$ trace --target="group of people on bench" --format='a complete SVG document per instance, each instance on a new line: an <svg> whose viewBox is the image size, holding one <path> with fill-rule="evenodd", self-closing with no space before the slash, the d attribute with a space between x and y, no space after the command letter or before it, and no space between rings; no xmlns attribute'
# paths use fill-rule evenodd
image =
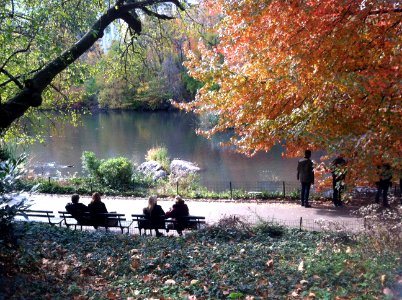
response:
<svg viewBox="0 0 402 300"><path fill-rule="evenodd" d="M150 196L148 200L148 206L143 209L144 217L145 215L146 220L142 221L143 223L138 226L149 229L154 229L156 233L156 236L163 236L159 229L166 229L167 233L171 229L176 230L179 235L182 235L182 231L187 227L187 221L185 217L189 216L189 211L188 207L185 203L181 196L175 196L175 203L169 211L165 213L161 206L157 204L157 196ZM173 222L172 224L168 224L168 227L165 227L165 219L172 218Z"/></svg>
<svg viewBox="0 0 402 300"><path fill-rule="evenodd" d="M66 205L66 211L70 214L77 220L80 225L87 225L94 226L95 230L100 226L104 226L106 221L104 217L98 214L108 213L105 204L101 201L101 197L99 192L93 193L91 202L86 206L85 204L79 203L79 195L77 194L72 195L71 202Z"/></svg>
<svg viewBox="0 0 402 300"><path fill-rule="evenodd" d="M156 233L156 236L160 236L164 235L158 229L166 229L167 233L171 229L176 230L179 235L182 235L182 231L187 227L187 221L185 217L189 216L189 210L181 196L175 196L175 203L169 211L165 213L161 206L157 204L157 196L150 196L148 200L148 206L143 209L143 212L145 219L140 222L139 227L146 229L154 229ZM101 200L101 195L96 191L92 196L92 201L86 206L85 204L79 203L79 195L77 194L72 195L71 202L66 205L66 211L76 219L80 225L87 225L92 226L96 229L100 226L105 226L106 219L100 214L104 213L108 213L106 206ZM170 218L174 221L166 227L165 222L166 218Z"/></svg>

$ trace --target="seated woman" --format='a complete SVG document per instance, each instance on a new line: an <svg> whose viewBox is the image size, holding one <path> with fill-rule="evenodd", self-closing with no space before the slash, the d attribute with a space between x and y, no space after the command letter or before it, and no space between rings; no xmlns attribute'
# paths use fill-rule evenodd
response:
<svg viewBox="0 0 402 300"><path fill-rule="evenodd" d="M156 236L162 236L162 233L159 232L159 229L165 229L165 213L161 206L157 204L157 197L155 196L150 196L148 200L148 205L147 207L143 209L143 212L146 218L147 218L148 224L144 224L142 225L147 225L149 226L144 226L144 228L154 229L156 233Z"/></svg>
<svg viewBox="0 0 402 300"><path fill-rule="evenodd" d="M182 235L182 231L186 228L187 224L187 220L183 217L189 216L189 211L188 207L184 202L184 201L181 196L177 195L175 198L176 201L172 208L166 214L166 218L172 218L173 220L173 228L167 228L170 229L174 229L179 233L177 234Z"/></svg>
<svg viewBox="0 0 402 300"><path fill-rule="evenodd" d="M105 204L101 201L101 197L99 193L95 192L92 196L92 200L90 204L88 206L89 211L90 211L93 224L92 224L96 230L99 226L105 226L106 224L107 218L97 215L103 213L108 213Z"/></svg>
<svg viewBox="0 0 402 300"><path fill-rule="evenodd" d="M73 194L71 198L71 203L68 203L65 207L67 212L73 216L78 222L81 225L90 225L91 220L90 220L89 216L85 215L86 212L90 212L87 206L81 203L79 203L79 198L80 198L78 194Z"/></svg>

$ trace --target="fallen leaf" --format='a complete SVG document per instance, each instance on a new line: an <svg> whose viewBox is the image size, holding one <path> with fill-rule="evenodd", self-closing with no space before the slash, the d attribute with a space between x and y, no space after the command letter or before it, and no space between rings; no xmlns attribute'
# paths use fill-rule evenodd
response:
<svg viewBox="0 0 402 300"><path fill-rule="evenodd" d="M171 279L169 279L165 281L164 284L167 285L175 285L176 284L175 280Z"/></svg>
<svg viewBox="0 0 402 300"><path fill-rule="evenodd" d="M140 264L140 260L138 259L132 259L130 266L130 267L132 271L136 271L139 268Z"/></svg>
<svg viewBox="0 0 402 300"><path fill-rule="evenodd" d="M270 269L272 268L274 264L273 259L271 259L266 262L266 266Z"/></svg>
<svg viewBox="0 0 402 300"><path fill-rule="evenodd" d="M194 285L198 283L199 281L200 280L193 279L192 281L191 279L190 285Z"/></svg>
<svg viewBox="0 0 402 300"><path fill-rule="evenodd" d="M380 281L381 281L381 285L384 286L384 283L386 279L386 275L384 273L382 276L381 274Z"/></svg>
<svg viewBox="0 0 402 300"><path fill-rule="evenodd" d="M315 300L316 298L316 297L315 293L311 292L310 292L308 296L308 299L311 300Z"/></svg>
<svg viewBox="0 0 402 300"><path fill-rule="evenodd" d="M306 280L302 280L301 279L300 284L304 285L308 283L308 281Z"/></svg>
<svg viewBox="0 0 402 300"><path fill-rule="evenodd" d="M394 296L394 292L389 288L384 288L383 291L384 295L386 295L392 297Z"/></svg>
<svg viewBox="0 0 402 300"><path fill-rule="evenodd" d="M304 271L304 261L302 260L299 265L298 268L299 271Z"/></svg>

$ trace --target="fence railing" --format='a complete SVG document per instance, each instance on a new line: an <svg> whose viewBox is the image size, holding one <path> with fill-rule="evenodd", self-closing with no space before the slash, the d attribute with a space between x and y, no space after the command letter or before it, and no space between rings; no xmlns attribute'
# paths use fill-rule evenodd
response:
<svg viewBox="0 0 402 300"><path fill-rule="evenodd" d="M232 193L237 190L243 191L251 193L260 193L264 192L271 193L277 193L285 196L298 191L301 185L296 182L276 181L259 181L255 182L247 181L204 181L200 184L210 191L219 193L224 192L228 192Z"/></svg>

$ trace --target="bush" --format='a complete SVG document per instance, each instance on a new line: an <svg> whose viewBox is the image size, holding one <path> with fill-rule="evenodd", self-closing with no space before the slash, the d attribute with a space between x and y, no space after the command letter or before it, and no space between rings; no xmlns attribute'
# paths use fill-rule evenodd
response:
<svg viewBox="0 0 402 300"><path fill-rule="evenodd" d="M28 203L27 193L21 191L15 192L17 183L20 178L25 172L23 168L23 164L26 158L25 155L21 155L18 159L10 159L0 162L0 242L13 242L13 226L14 219L18 211L26 210L30 206ZM35 187L30 191L34 191L36 187Z"/></svg>
<svg viewBox="0 0 402 300"><path fill-rule="evenodd" d="M119 188L126 187L130 184L133 173L133 167L131 162L126 158L122 157L118 157L102 161L98 169L98 172L100 176L102 181L107 185L113 188Z"/></svg>
<svg viewBox="0 0 402 300"><path fill-rule="evenodd" d="M81 158L82 161L82 165L84 172L88 173L91 177L95 178L99 178L99 174L98 170L100 165L102 161L98 159L94 153L95 152L88 151L84 151Z"/></svg>
<svg viewBox="0 0 402 300"><path fill-rule="evenodd" d="M149 149L145 157L146 161L156 161L160 163L164 169L165 171L169 171L170 167L170 160L168 156L168 151L166 147L154 147L150 149Z"/></svg>

